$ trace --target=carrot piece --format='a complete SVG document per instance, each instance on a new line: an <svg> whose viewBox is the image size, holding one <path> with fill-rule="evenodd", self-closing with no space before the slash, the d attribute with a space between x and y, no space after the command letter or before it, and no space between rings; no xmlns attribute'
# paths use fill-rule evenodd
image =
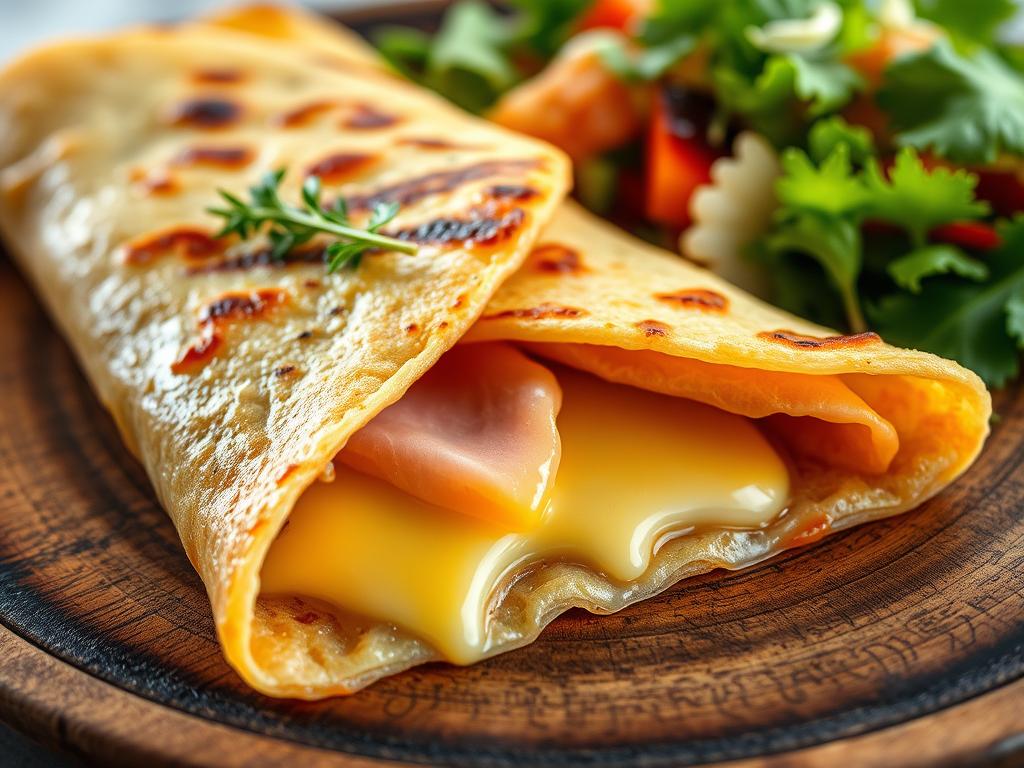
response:
<svg viewBox="0 0 1024 768"><path fill-rule="evenodd" d="M646 212L649 219L667 225L685 227L690 223L689 202L697 188L711 182L710 169L718 154L704 140L699 120L695 122L674 117L668 98L664 95L656 100L648 137L647 150Z"/></svg>

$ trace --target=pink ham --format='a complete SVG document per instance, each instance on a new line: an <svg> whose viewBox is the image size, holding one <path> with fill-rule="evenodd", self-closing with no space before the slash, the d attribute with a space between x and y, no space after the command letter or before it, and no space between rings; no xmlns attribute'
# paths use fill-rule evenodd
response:
<svg viewBox="0 0 1024 768"><path fill-rule="evenodd" d="M554 374L513 347L498 343L462 345L451 350L396 403L385 410L352 437L337 459L358 470L384 480L414 496L434 504L517 529L534 525L543 511L560 459L560 441L555 420L561 405L561 390Z"/></svg>

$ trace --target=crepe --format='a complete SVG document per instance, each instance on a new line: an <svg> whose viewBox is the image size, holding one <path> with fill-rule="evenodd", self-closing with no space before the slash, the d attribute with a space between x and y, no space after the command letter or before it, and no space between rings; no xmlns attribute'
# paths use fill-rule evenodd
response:
<svg viewBox="0 0 1024 768"><path fill-rule="evenodd" d="M523 262L537 233L569 186L569 163L557 150L465 115L431 94L403 86L385 90L360 67L313 68L254 35L189 26L131 31L104 39L68 42L30 53L0 74L0 226L8 249L65 335L100 399L112 414L126 442L145 467L209 593L219 634L230 660L248 680L267 692L291 690L305 683L268 678L250 648L260 561L295 500L324 469L351 434L402 393L468 329L498 285ZM285 266L275 263L263 243L223 245L209 236L221 223L205 212L221 186L239 194L265 171L288 167L281 195L296 202L304 172L316 171L326 183L325 196L344 193L358 222L377 197L401 197L402 207L389 232L424 242L418 255L368 254L359 268L327 275L317 247L294 252ZM455 135L460 146L437 151Z"/></svg>
<svg viewBox="0 0 1024 768"><path fill-rule="evenodd" d="M912 509L950 483L974 461L988 433L991 399L977 376L958 365L925 353L891 347L872 334L843 336L775 309L672 254L640 242L566 202L547 228L525 267L502 286L464 342L515 340L542 357L595 373L608 380L691 399L761 420L762 427L787 447L794 492L787 514L759 532L714 531L680 539L661 549L645 577L626 590L584 567L560 562L527 574L511 590L489 625L491 654L530 642L553 617L573 605L604 613L648 597L684 577L718 567L741 568L789 547L814 542L828 533ZM440 655L418 639L379 626L370 629L344 652L344 670L354 685ZM290 16L290 32L305 42L373 55L359 40L332 37L336 26L309 15ZM384 663L378 654L381 647L402 649Z"/></svg>
<svg viewBox="0 0 1024 768"><path fill-rule="evenodd" d="M987 435L990 398L976 375L931 355L890 347L872 334L841 336L776 310L671 254L636 241L561 199L567 170L559 153L486 127L368 66L350 37L338 37L337 58L359 60L358 75L314 60L329 43L331 29L307 17L262 9L234 13L231 32L192 26L176 32L141 32L44 51L17 64L0 78L1 228L149 475L208 589L226 657L249 683L267 694L312 699L350 692L415 664L437 659L467 663L529 643L558 614L576 605L601 614L647 598L687 576L720 567L739 568L848 526L907 510L937 492L971 464ZM503 173L405 206L394 227L409 232L422 221L479 215L481 191L526 211L514 232L489 244L429 246L417 257L371 256L358 271L327 278L320 263L275 264L253 253L203 253L202 238L155 241L181 253L158 256L151 231L210 225L202 211L217 186L238 186L234 172L219 166L197 175L170 168L178 192L161 197L133 168L165 168L156 158L177 157L205 132L153 127L152 115L206 63L246 71L263 115L334 92L364 95L369 107L402 115L377 146L380 163L341 189L348 196L396 197L398 182L436 165L496 162ZM573 532L593 533L609 549L631 502L665 481L666 471L714 501L668 531L652 531L639 560L604 568L546 550L544 525L528 518L572 483L605 483L612 493L576 510ZM469 433L528 438L559 463L556 481L520 517L502 518L490 510L522 507L521 495L454 493L442 503L458 512L427 505L446 472L472 474L472 490L493 490L486 449L475 463L427 462L418 435L450 429L458 446L464 417L493 412ZM460 543L512 542L534 557L512 552L471 605L470 638L429 634L444 605L406 600L392 586L430 594L447 552ZM293 134L260 123L221 128L218 137L260 146L259 165L312 164L337 135L336 122L321 133L320 115ZM222 348L193 371L186 354L208 317L227 317ZM518 380L534 400L511 409L501 387ZM297 583L330 569L353 581ZM259 22L267 13L287 15L290 32ZM518 451L516 461L544 466L543 451ZM209 303L227 290L251 299L239 301ZM415 460L416 472L394 478L395 466ZM380 445L399 440L391 467ZM288 42L308 28L315 46ZM333 514L345 502L367 507ZM512 158L541 161L510 168ZM348 148L364 134L341 136Z"/></svg>

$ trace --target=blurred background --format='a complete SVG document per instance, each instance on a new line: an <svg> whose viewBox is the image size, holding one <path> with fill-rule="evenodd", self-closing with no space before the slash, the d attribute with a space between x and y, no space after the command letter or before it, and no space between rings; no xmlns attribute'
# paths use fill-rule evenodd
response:
<svg viewBox="0 0 1024 768"><path fill-rule="evenodd" d="M121 25L146 21L174 21L210 9L246 4L241 0L0 0L0 61L4 61L38 43L65 35L95 32ZM353 6L380 6L397 4L401 0L307 0L303 2L276 0L279 4L296 4L321 10L340 10Z"/></svg>

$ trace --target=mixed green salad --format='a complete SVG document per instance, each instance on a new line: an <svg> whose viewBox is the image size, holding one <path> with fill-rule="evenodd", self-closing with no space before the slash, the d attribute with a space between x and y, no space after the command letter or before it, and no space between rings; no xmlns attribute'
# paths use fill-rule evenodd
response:
<svg viewBox="0 0 1024 768"><path fill-rule="evenodd" d="M772 207L742 244L742 260L763 285L766 298L797 314L851 332L875 329L888 341L957 359L997 387L1018 376L1024 340L1024 48L1007 41L1006 26L1018 10L1014 0L513 0L501 10L479 0L462 0L451 6L435 34L395 26L378 30L375 42L397 69L469 109L562 146L577 164L577 194L586 205L651 239L673 245L688 228L703 226L692 200L699 189L713 185L712 166L732 154L737 137L751 131L764 139L775 159L761 196Z"/></svg>

